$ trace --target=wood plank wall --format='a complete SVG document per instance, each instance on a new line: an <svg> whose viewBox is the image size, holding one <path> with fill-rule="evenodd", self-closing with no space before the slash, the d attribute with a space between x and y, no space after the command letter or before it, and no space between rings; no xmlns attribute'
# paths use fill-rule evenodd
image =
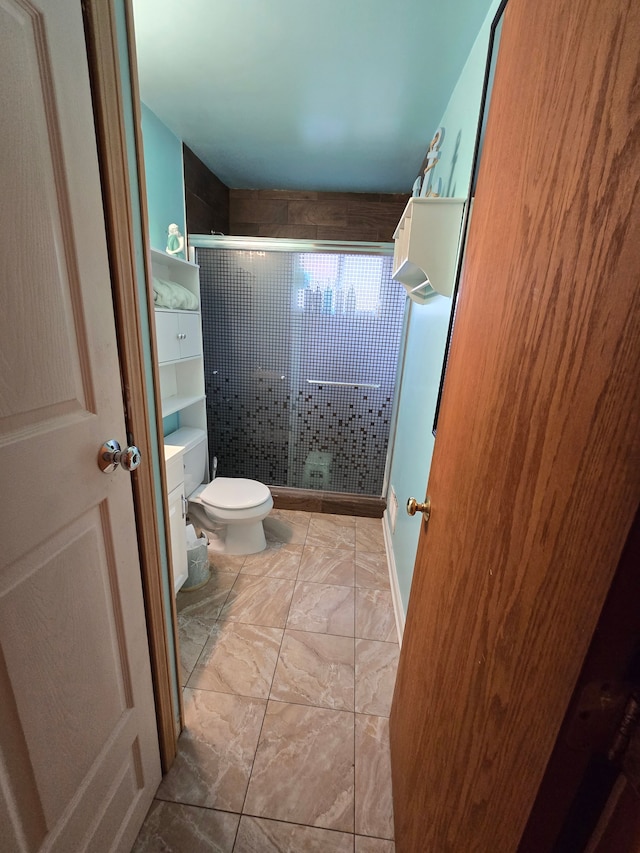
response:
<svg viewBox="0 0 640 853"><path fill-rule="evenodd" d="M275 237L303 239L392 242L393 234L408 200L410 194L350 193L310 191L230 189L185 145L183 145L187 232L193 234L208 234L215 232L236 236Z"/></svg>
<svg viewBox="0 0 640 853"><path fill-rule="evenodd" d="M368 241L392 242L394 232L410 194L349 193L277 190L252 190L230 189L230 233L234 235L299 239Z"/></svg>
<svg viewBox="0 0 640 853"><path fill-rule="evenodd" d="M187 233L196 234L209 234L214 231L229 235L229 188L184 144L183 151Z"/></svg>

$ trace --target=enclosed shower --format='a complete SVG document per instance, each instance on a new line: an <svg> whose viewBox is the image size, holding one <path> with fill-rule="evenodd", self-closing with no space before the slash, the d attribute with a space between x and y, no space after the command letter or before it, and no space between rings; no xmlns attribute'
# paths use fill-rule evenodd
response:
<svg viewBox="0 0 640 853"><path fill-rule="evenodd" d="M384 244L361 244L190 236L200 270L206 398L210 456L218 459L218 475L256 479L271 485L373 496L382 495L405 307L405 290L391 278L391 248Z"/></svg>

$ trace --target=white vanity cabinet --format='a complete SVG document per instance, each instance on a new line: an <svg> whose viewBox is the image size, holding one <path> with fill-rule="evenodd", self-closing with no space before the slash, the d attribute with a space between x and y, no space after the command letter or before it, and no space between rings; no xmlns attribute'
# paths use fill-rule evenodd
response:
<svg viewBox="0 0 640 853"><path fill-rule="evenodd" d="M187 504L184 493L183 454L182 448L166 445L164 449L168 496L169 520L174 592L176 594L188 578L187 546L186 541L186 508Z"/></svg>
<svg viewBox="0 0 640 853"><path fill-rule="evenodd" d="M201 315L200 310L177 310L158 307L154 310L162 408L162 418L179 412L180 426L193 427L206 430L206 420ZM179 284L200 298L199 268L196 264L170 256L163 252L151 250L153 277Z"/></svg>

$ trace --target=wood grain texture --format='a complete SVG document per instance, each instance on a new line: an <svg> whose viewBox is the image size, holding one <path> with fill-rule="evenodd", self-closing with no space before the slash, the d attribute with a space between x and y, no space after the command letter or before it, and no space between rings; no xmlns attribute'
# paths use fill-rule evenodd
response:
<svg viewBox="0 0 640 853"><path fill-rule="evenodd" d="M510 0L506 13L429 486L433 509L427 536L421 533L391 720L397 853L516 850L640 499L640 296L637 284L640 267L640 103L637 92L640 8L629 0L587 1L578 8L571 2Z"/></svg>
<svg viewBox="0 0 640 853"><path fill-rule="evenodd" d="M209 234L214 231L229 234L229 188L183 143L183 153L187 230L191 234Z"/></svg>
<svg viewBox="0 0 640 853"><path fill-rule="evenodd" d="M170 670L178 664L169 648L161 573L160 536L166 533L159 530L155 508L155 486L151 461L153 450L148 407L140 311L136 285L136 260L125 132L123 119L122 88L118 66L116 24L112 7L94 2L86 2L86 31L105 207L107 239L111 265L114 306L120 351L120 364L126 403L125 417L127 434L133 436L147 464L141 466L132 477L143 587L162 767L165 772L174 760L177 741ZM143 219L146 223L146 194L142 186L140 194ZM137 82L132 72L134 90L133 109L137 109L140 99L135 97ZM156 413L151 413L157 420L158 434L162 435L161 422ZM142 142L138 133L137 148L142 151ZM143 170L141 161L137 165L141 177Z"/></svg>
<svg viewBox="0 0 640 853"><path fill-rule="evenodd" d="M375 518L382 518L386 504L385 498L380 497L355 495L346 493L313 491L309 489L300 489L276 486L270 486L275 508L334 514Z"/></svg>
<svg viewBox="0 0 640 853"><path fill-rule="evenodd" d="M408 195L275 190L230 190L230 234L245 236L279 237L297 239L340 240L384 242L392 242L393 233L408 199Z"/></svg>
<svg viewBox="0 0 640 853"><path fill-rule="evenodd" d="M568 839L581 840L584 847L599 817L593 782L587 788L592 794L591 798L582 796L578 808L573 804L594 755L604 759L613 735L605 728L591 739L591 748L576 749L575 725L581 710L583 693L588 686L609 684L612 694L617 694L618 686L635 679L637 651L640 647L640 620L638 616L638 602L640 598L640 512L635 517L588 652L518 849L519 853L533 853L566 847ZM590 721L587 729L594 735L596 731ZM620 846L619 851L636 849L631 846ZM602 771L598 776L601 785L606 771ZM610 721L616 725L615 713Z"/></svg>

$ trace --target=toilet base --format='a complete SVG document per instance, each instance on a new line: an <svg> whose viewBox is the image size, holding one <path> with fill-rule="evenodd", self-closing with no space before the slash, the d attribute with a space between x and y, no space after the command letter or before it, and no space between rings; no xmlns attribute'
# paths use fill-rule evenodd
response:
<svg viewBox="0 0 640 853"><path fill-rule="evenodd" d="M266 540L262 521L245 524L230 524L226 526L226 530L224 542L224 553L232 555L247 555L261 552L266 549Z"/></svg>
<svg viewBox="0 0 640 853"><path fill-rule="evenodd" d="M209 534L209 548L217 553L233 555L247 555L261 552L266 549L266 540L262 520L237 523L218 523L209 518L199 504L189 501L189 515L195 523Z"/></svg>

